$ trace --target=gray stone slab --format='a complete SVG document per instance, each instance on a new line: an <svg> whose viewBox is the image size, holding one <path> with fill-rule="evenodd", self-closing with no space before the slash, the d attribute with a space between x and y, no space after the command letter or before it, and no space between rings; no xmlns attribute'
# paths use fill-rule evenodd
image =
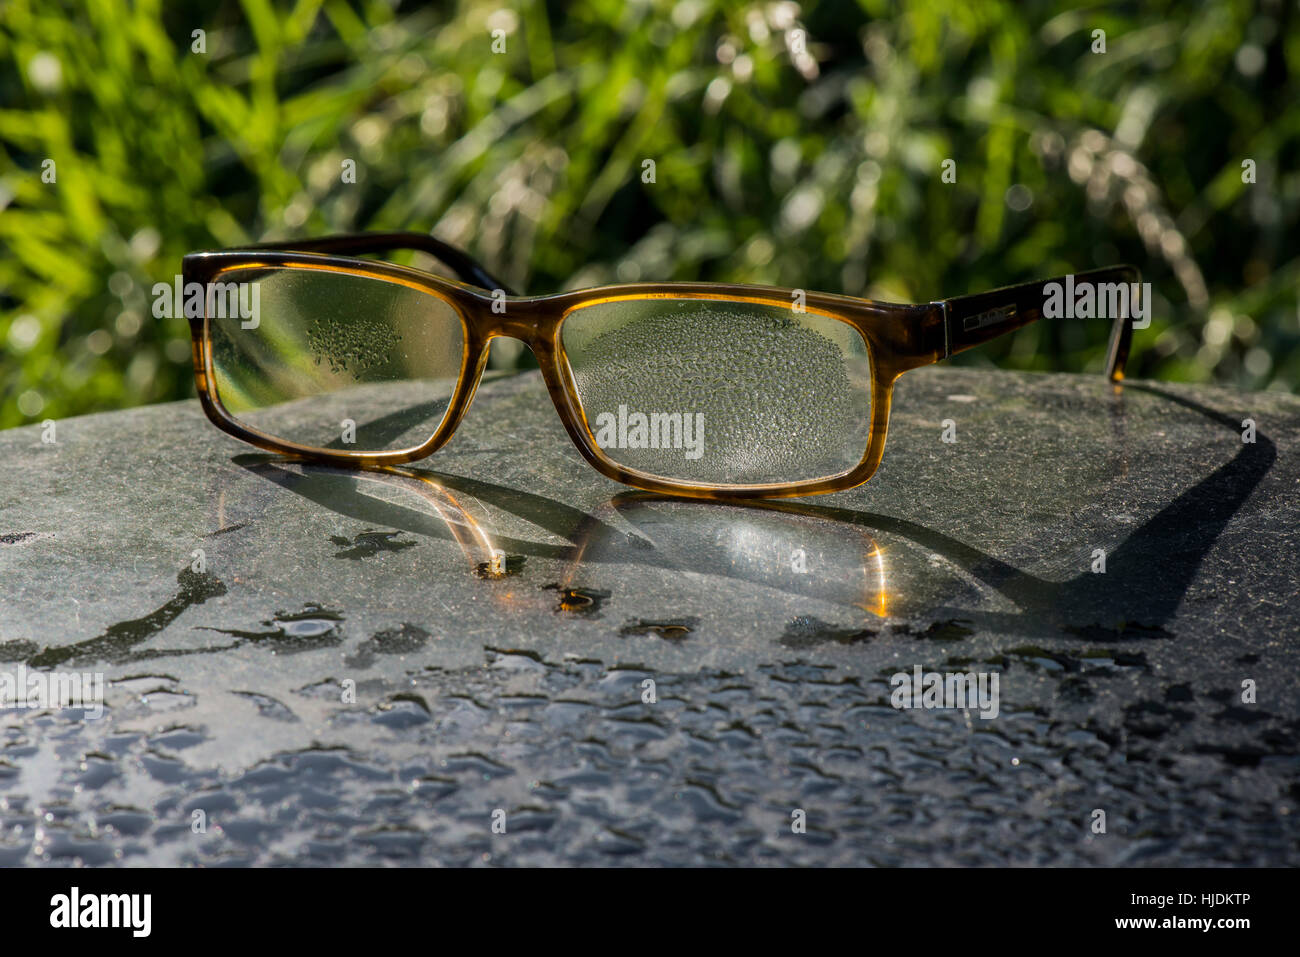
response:
<svg viewBox="0 0 1300 957"><path fill-rule="evenodd" d="M935 368L900 379L884 466L866 487L830 496L750 507L679 501L641 494L600 477L571 448L536 373L487 382L453 442L405 474L357 473L287 463L224 436L191 401L61 421L50 445L36 426L0 433L0 669L103 673L107 712L95 721L77 710L0 709L0 864L287 863L1296 864L1300 503L1300 399L1134 381L1118 391L1097 377L1029 375ZM892 708L890 677L922 669L998 673L1000 714ZM807 813L807 834L791 833L794 809ZM1091 832L1094 808L1107 812L1106 834ZM943 419L956 422L957 442L940 442ZM494 810L506 811L506 834L491 833ZM1256 421L1256 442L1243 444L1241 421ZM1242 702L1242 681L1256 682L1258 702Z"/></svg>

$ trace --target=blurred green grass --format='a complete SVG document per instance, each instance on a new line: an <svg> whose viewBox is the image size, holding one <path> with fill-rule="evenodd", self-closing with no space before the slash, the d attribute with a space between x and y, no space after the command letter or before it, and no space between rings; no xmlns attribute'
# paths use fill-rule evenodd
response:
<svg viewBox="0 0 1300 957"><path fill-rule="evenodd" d="M948 10L930 2L718 3L709 0L416 4L335 0L216 2L5 0L0 22L0 426L193 395L185 321L153 318L151 286L172 280L184 252L257 240L367 228L419 228L470 250L513 286L533 294L620 280L734 280L918 302L1121 261L1139 265L1156 290L1153 325L1136 339L1132 375L1295 391L1300 381L1300 108L1300 19L1294 3L1118 4L1072 9L1064 4L995 2ZM1099 369L1106 323L1040 323L959 360L1027 369ZM941 182L942 160L956 160L957 183ZM1242 184L1242 160L1255 161L1257 183ZM191 52L193 30L205 30L206 52ZM492 30L505 31L506 52L492 53ZM1106 31L1106 53L1092 52L1095 29ZM340 176L345 159L356 161L356 183ZM655 183L642 182L644 160L655 160ZM55 183L41 181L44 161L54 160Z"/></svg>

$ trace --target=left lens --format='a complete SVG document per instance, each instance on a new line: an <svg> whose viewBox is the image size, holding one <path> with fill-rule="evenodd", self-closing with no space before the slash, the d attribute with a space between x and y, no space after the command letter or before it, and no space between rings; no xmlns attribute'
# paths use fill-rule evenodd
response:
<svg viewBox="0 0 1300 957"><path fill-rule="evenodd" d="M295 266L242 268L226 271L209 287L206 319L212 362L213 388L224 409L241 425L275 439L311 448L372 453L412 450L428 442L444 421L464 363L465 343L460 313L442 297L402 283L345 271Z"/></svg>
<svg viewBox="0 0 1300 957"><path fill-rule="evenodd" d="M565 317L560 335L589 432L605 456L616 465L654 478L681 483L742 486L803 483L843 475L859 464L867 449L871 417L871 371L867 345L855 327L838 319L777 304L716 299L659 297L606 300L577 308Z"/></svg>

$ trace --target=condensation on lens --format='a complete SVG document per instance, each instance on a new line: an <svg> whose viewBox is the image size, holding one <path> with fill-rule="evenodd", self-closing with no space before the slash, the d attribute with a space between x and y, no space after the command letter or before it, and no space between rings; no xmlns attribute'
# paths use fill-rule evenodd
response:
<svg viewBox="0 0 1300 957"><path fill-rule="evenodd" d="M560 335L591 435L609 459L623 467L662 479L724 485L753 485L802 482L843 475L859 463L866 449L870 427L870 365L867 347L858 331L845 322L782 305L687 298L611 300L578 308L565 319Z"/></svg>
<svg viewBox="0 0 1300 957"><path fill-rule="evenodd" d="M398 451L418 447L432 437L444 419L461 370L464 348L463 324L454 308L438 296L391 281L331 271L297 268L231 270L220 277L221 283L257 284L255 298L244 288L243 304L257 303L257 316L247 317L247 310L221 309L221 295L209 296L208 321L216 393L225 409L240 423L274 438L310 447L362 452Z"/></svg>

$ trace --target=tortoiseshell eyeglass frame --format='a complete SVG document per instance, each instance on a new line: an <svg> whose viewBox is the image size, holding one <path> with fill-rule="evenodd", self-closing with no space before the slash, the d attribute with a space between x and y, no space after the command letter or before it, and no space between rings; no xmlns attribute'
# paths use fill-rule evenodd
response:
<svg viewBox="0 0 1300 957"><path fill-rule="evenodd" d="M819 292L804 294L804 311L846 323L859 332L867 346L871 372L871 421L866 450L858 464L843 474L792 483L724 485L672 481L624 468L609 459L596 443L581 406L560 333L566 316L582 307L611 300L668 298L716 300L793 307L795 290L751 285L690 283L629 283L543 296L517 296L463 251L419 233L370 233L252 245L235 249L192 253L183 258L183 279L186 285L233 281L231 274L248 269L308 269L386 280L432 295L451 306L463 323L464 345L460 375L437 431L419 447L381 453L308 447L246 428L223 407L215 386L207 314L213 297L204 295L204 315L189 316L197 390L204 412L217 427L255 446L292 457L364 468L402 464L427 457L448 441L468 409L487 362L491 339L504 336L520 339L532 349L557 412L578 451L597 471L613 480L648 491L712 500L809 496L853 488L867 481L880 465L885 445L894 383L903 372L928 365L1041 319L1047 283L1065 283L1065 276L921 304L895 304ZM434 256L458 275L460 282L417 269L357 257L399 250L419 251ZM1113 382L1122 379L1132 337L1132 322L1122 317L1113 321L1105 372ZM1140 277L1135 266L1117 266L1074 274L1075 283L1137 283Z"/></svg>

